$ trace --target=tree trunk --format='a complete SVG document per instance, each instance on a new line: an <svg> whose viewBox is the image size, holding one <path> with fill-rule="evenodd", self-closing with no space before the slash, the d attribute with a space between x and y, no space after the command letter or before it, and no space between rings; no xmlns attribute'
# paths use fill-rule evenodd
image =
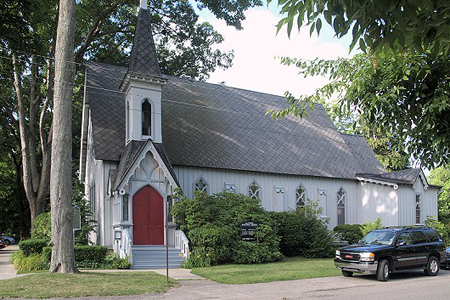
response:
<svg viewBox="0 0 450 300"><path fill-rule="evenodd" d="M71 131L73 85L75 68L74 57L75 5L75 0L60 0L59 7L59 14L55 52L55 73L54 100L52 156L50 187L52 243L53 247L50 266L50 272L77 273L74 256L74 245L72 227L72 205L71 161L72 143L72 129Z"/></svg>

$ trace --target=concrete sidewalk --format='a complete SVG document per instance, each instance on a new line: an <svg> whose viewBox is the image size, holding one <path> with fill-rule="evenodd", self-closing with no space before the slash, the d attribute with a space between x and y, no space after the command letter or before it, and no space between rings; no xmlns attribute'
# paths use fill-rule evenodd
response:
<svg viewBox="0 0 450 300"><path fill-rule="evenodd" d="M10 245L5 248L1 249L0 250L0 280L5 279L9 279L17 277L17 273L13 265L9 262L10 256L13 252L17 251L20 248L16 245Z"/></svg>
<svg viewBox="0 0 450 300"><path fill-rule="evenodd" d="M191 269L186 269L180 268L178 269L169 269L169 277L174 279L177 280L204 280L204 278L194 274L190 273ZM90 270L85 270L81 269L80 272L96 272L100 273L119 272L145 272L152 271L161 275L166 276L166 269L141 269L137 270L131 269L116 269L106 270L102 269L96 270L88 269Z"/></svg>

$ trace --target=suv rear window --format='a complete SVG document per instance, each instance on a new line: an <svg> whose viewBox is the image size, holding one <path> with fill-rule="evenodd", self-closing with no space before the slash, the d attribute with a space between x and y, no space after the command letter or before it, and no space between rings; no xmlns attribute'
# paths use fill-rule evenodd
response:
<svg viewBox="0 0 450 300"><path fill-rule="evenodd" d="M424 233L421 231L411 231L411 233L414 245L415 244L426 243L428 242L426 237Z"/></svg>
<svg viewBox="0 0 450 300"><path fill-rule="evenodd" d="M438 242L442 241L442 238L438 232L434 230L428 230L423 232L425 232L425 233L428 237L431 243L432 242Z"/></svg>

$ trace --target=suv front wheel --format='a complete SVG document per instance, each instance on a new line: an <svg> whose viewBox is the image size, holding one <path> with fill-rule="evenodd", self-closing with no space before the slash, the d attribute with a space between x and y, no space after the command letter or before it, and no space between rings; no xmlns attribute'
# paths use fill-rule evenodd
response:
<svg viewBox="0 0 450 300"><path fill-rule="evenodd" d="M389 278L389 264L388 260L384 259L380 261L379 261L376 274L377 276L377 280L382 281L387 281Z"/></svg>
<svg viewBox="0 0 450 300"><path fill-rule="evenodd" d="M439 270L439 263L438 259L434 256L432 256L429 258L424 270L425 274L429 276L435 276L438 274Z"/></svg>

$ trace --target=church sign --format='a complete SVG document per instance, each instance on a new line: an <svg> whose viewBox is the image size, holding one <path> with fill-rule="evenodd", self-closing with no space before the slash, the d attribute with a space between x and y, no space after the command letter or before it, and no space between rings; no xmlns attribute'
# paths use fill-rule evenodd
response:
<svg viewBox="0 0 450 300"><path fill-rule="evenodd" d="M252 221L247 221L245 222L240 224L240 236L243 241L256 241L255 230L260 225Z"/></svg>

